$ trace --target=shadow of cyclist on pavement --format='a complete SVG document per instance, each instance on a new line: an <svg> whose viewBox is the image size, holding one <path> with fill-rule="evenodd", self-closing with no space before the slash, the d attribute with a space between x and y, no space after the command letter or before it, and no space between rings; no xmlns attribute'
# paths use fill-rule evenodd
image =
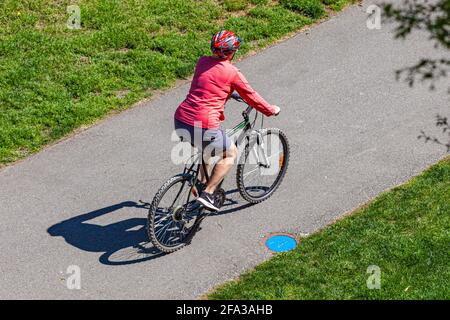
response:
<svg viewBox="0 0 450 320"><path fill-rule="evenodd" d="M128 207L140 208L148 210L147 205L143 204L142 205L132 201L127 201L103 208L65 220L50 227L47 231L51 236L60 236L64 238L66 242L82 250L90 252L103 252L99 259L100 262L107 265L122 265L136 263L150 260L162 256L161 252L155 248L149 243L145 228L146 222L146 218L132 218L102 226L92 223L88 223L88 221L103 215Z"/></svg>
<svg viewBox="0 0 450 320"><path fill-rule="evenodd" d="M133 201L126 201L120 203L89 212L58 223L48 228L47 232L52 236L59 236L64 238L67 243L84 251L104 253L99 258L100 263L108 265L124 265L148 261L152 259L160 257L164 254L157 249L149 242L146 230L146 218L131 218L106 225L99 225L88 221L124 208L136 208L148 210L148 204L139 204ZM237 193L237 189L226 192L227 196L227 200L221 210L213 215L218 215L235 213L252 205L248 203L243 204L229 197Z"/></svg>
<svg viewBox="0 0 450 320"><path fill-rule="evenodd" d="M213 216L217 216L221 215L234 213L252 206L255 205L244 201L241 200L243 199L235 199L238 194L238 189L232 189L234 190L229 190L225 192L226 196L226 199L223 206L221 207L219 211L212 214Z"/></svg>

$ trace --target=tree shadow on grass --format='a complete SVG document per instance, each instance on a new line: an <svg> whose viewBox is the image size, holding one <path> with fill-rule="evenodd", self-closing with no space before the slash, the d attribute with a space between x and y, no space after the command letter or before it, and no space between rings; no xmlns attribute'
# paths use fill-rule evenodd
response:
<svg viewBox="0 0 450 320"><path fill-rule="evenodd" d="M150 244L146 230L147 218L132 218L124 220L106 225L100 225L93 223L89 223L89 221L104 215L109 214L124 208L136 208L145 210L146 215L149 205L145 203L141 204L133 201L126 201L120 203L89 212L58 223L48 228L47 232L52 236L60 236L64 238L67 243L81 250L89 252L100 252L99 262L106 265L126 265L148 261L166 255ZM246 208L252 206L249 204L239 205L238 202L228 198L228 195L238 192L235 189L227 192L227 199L223 207L224 209L213 215L229 214Z"/></svg>

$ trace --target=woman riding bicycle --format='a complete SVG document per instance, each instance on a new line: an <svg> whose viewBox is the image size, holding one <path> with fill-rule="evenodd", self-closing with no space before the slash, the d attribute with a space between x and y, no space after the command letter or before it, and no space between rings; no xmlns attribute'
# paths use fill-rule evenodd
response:
<svg viewBox="0 0 450 320"><path fill-rule="evenodd" d="M241 44L241 39L232 32L224 30L217 33L211 39L212 56L203 56L198 60L189 93L184 101L180 104L175 113L175 128L177 133L183 140L189 142L200 150L214 150L212 154L221 158L216 164L207 185L202 187L202 192L197 201L209 210L218 211L213 194L217 187L232 167L237 156L237 149L235 145L220 127L220 123L224 121L224 106L233 92L237 91L246 103L267 116L277 115L280 111L279 107L268 103L257 93L253 90L241 72L230 63ZM206 182L206 176L202 171L202 184Z"/></svg>

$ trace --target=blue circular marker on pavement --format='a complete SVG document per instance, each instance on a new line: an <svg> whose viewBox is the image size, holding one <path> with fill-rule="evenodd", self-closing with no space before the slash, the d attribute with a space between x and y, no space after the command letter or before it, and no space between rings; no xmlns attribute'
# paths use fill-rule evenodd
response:
<svg viewBox="0 0 450 320"><path fill-rule="evenodd" d="M287 235L274 235L269 237L266 241L266 245L269 250L276 252L284 252L292 250L297 246L297 242L294 237Z"/></svg>

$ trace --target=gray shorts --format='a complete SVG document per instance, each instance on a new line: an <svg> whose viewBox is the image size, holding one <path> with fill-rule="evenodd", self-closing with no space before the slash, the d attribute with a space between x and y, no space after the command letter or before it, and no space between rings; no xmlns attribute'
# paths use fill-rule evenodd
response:
<svg viewBox="0 0 450 320"><path fill-rule="evenodd" d="M203 152L207 150L212 153L210 155L220 154L229 149L232 143L231 139L230 139L222 129L210 129L195 127L178 120L179 119L174 118L174 122L175 128L177 135L182 139L180 140L188 142L192 145Z"/></svg>

